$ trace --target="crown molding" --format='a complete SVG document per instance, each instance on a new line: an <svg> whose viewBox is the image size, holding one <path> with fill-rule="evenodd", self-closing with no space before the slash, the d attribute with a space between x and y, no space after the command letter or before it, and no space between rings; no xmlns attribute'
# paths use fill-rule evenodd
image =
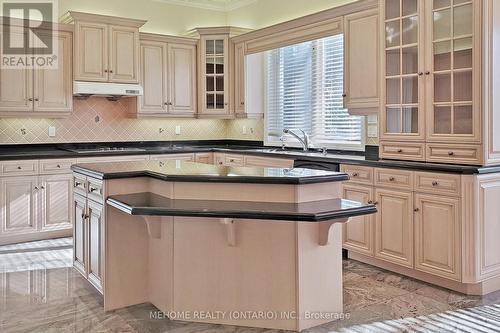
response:
<svg viewBox="0 0 500 333"><path fill-rule="evenodd" d="M227 12L243 7L247 6L258 1L259 0L152 0L158 2L176 5L198 8L217 11Z"/></svg>

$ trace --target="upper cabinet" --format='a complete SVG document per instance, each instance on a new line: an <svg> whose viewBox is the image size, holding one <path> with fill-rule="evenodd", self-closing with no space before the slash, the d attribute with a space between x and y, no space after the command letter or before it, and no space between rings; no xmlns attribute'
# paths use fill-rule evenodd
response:
<svg viewBox="0 0 500 333"><path fill-rule="evenodd" d="M144 95L138 98L137 113L138 117L150 116L155 117L194 117L197 108L196 65L196 46L197 42L195 39L164 36L152 34L141 34L140 47L140 82L144 90Z"/></svg>
<svg viewBox="0 0 500 333"><path fill-rule="evenodd" d="M53 36L55 43L56 66L37 68L0 68L0 116L7 117L50 117L54 118L67 116L72 110L73 105L72 88L72 55L73 35L69 27L60 26L54 30L38 30L37 34ZM14 28L10 35L20 40L24 39L24 32L22 28L16 29ZM40 41L31 35L31 42L35 44Z"/></svg>
<svg viewBox="0 0 500 333"><path fill-rule="evenodd" d="M425 53L423 43L425 30L424 17L424 1L414 0L389 0L380 2L383 32L383 59L382 63L383 89L380 123L380 139L401 140L424 140L425 136L424 129L425 116L424 111L424 77L423 79Z"/></svg>
<svg viewBox="0 0 500 333"><path fill-rule="evenodd" d="M497 118L492 105L497 88L489 74L496 66L493 59L497 58L494 41L499 31L492 26L496 16L500 16L499 7L495 7L494 1L448 0L389 0L380 2L381 30L384 35L381 66L383 75L380 114L380 131L381 145L397 147L399 142L407 141L426 154L420 159L435 162L481 165L491 163L490 155L497 161L499 148L492 148L498 140L494 135ZM383 158L412 159L401 147L390 154L380 153ZM484 107L482 101L490 101ZM485 116L491 120L486 122Z"/></svg>
<svg viewBox="0 0 500 333"><path fill-rule="evenodd" d="M344 16L344 107L348 109L350 114L357 115L362 115L378 113L380 98L380 44L379 13L377 9L373 9Z"/></svg>
<svg viewBox="0 0 500 333"><path fill-rule="evenodd" d="M83 13L70 11L63 18L63 23L75 23L75 57L74 80L85 81L127 83L139 83L139 28L147 21Z"/></svg>

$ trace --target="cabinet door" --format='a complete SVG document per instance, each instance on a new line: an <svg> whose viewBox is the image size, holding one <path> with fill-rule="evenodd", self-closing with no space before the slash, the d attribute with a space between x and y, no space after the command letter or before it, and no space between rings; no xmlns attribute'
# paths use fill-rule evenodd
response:
<svg viewBox="0 0 500 333"><path fill-rule="evenodd" d="M375 236L375 257L400 265L412 268L413 264L413 201L411 192L377 189L375 194L378 212L376 215Z"/></svg>
<svg viewBox="0 0 500 333"><path fill-rule="evenodd" d="M102 221L103 206L90 200L87 201L88 208L88 221L89 225L88 232L88 279L96 288L102 292L102 284L103 254L104 246L103 248L104 227Z"/></svg>
<svg viewBox="0 0 500 333"><path fill-rule="evenodd" d="M43 231L47 231L65 229L72 229L72 213L71 208L73 188L73 176L70 174L57 174L59 175L44 176L40 178L42 196L40 202L41 224L40 229Z"/></svg>
<svg viewBox="0 0 500 333"><path fill-rule="evenodd" d="M374 215L367 215L365 216L353 217L343 227L343 248L347 249L351 251L367 255L373 255L374 249ZM348 185L343 185L343 198L346 199L364 203L373 202L373 188L369 186L354 185L350 184Z"/></svg>
<svg viewBox="0 0 500 333"><path fill-rule="evenodd" d="M176 114L194 114L196 111L196 45L168 44L168 86L169 92L168 97L169 113Z"/></svg>
<svg viewBox="0 0 500 333"><path fill-rule="evenodd" d="M138 113L145 114L151 113L162 114L167 114L167 83L166 79L167 71L166 67L167 61L167 47L165 43L150 41L141 41L140 50L140 65L141 69L140 73L141 81L144 90L144 94L138 98L139 103L138 108Z"/></svg>
<svg viewBox="0 0 500 333"><path fill-rule="evenodd" d="M482 1L453 1L433 0L427 2L426 17L428 17L426 50L429 75L427 85L427 107L428 111L427 130L427 137L429 141L477 142L481 141L481 49L481 5Z"/></svg>
<svg viewBox="0 0 500 333"><path fill-rule="evenodd" d="M103 82L108 81L108 26L105 24L77 22L75 26L75 54L74 65L75 71L74 76L74 80Z"/></svg>
<svg viewBox="0 0 500 333"><path fill-rule="evenodd" d="M371 10L345 16L344 41L344 106L350 110L361 108L365 114L368 108L370 112L374 113L378 112L379 106L379 90L380 80L379 75L380 69L380 41L379 18L378 10Z"/></svg>
<svg viewBox="0 0 500 333"><path fill-rule="evenodd" d="M34 176L29 176L25 177L6 177L0 180L1 188L1 196L2 222L1 231L4 235L9 234L29 233L37 231L37 197L40 190L38 186L38 177Z"/></svg>
<svg viewBox="0 0 500 333"><path fill-rule="evenodd" d="M245 47L246 43L239 43L234 46L234 108L237 115L245 114Z"/></svg>
<svg viewBox="0 0 500 333"><path fill-rule="evenodd" d="M199 86L201 87L201 110L202 115L225 116L229 115L228 98L229 100L228 91L228 36L203 36L200 42L201 46L200 55L201 53L201 81Z"/></svg>
<svg viewBox="0 0 500 333"><path fill-rule="evenodd" d="M73 46L72 39L72 34L68 32L52 32L56 34L58 51L57 54L57 68L51 69L39 69L34 71L34 111L43 112L59 112L63 113L72 111L73 96L72 91L73 78L72 75L72 50Z"/></svg>
<svg viewBox="0 0 500 333"><path fill-rule="evenodd" d="M32 78L33 73L32 69L18 68L9 69L5 68L0 68L0 112L24 112L33 110L33 101ZM22 29L18 31L12 28L11 35L14 40L24 43L24 33ZM4 38L1 30L0 33L0 38L3 42ZM3 53L3 45L0 45L0 47Z"/></svg>
<svg viewBox="0 0 500 333"><path fill-rule="evenodd" d="M139 32L137 28L133 28L117 26L110 26L109 29L110 53L109 66L109 82L132 83L138 83L139 42Z"/></svg>
<svg viewBox="0 0 500 333"><path fill-rule="evenodd" d="M425 136L424 129L425 116L424 111L424 42L424 27L423 23L424 1L418 0L392 0L390 1L381 1L380 11L381 9L383 43L382 76L383 80L381 97L382 103L380 122L380 138L386 140L424 140Z"/></svg>
<svg viewBox="0 0 500 333"><path fill-rule="evenodd" d="M74 267L81 273L85 276L87 276L87 245L86 241L87 225L87 204L86 206L87 199L83 196L75 194L73 198L73 218L74 222L73 239L74 246L73 257Z"/></svg>
<svg viewBox="0 0 500 333"><path fill-rule="evenodd" d="M443 277L460 280L460 238L461 234L460 225L460 220L459 199L433 195L416 194L415 199L415 269Z"/></svg>

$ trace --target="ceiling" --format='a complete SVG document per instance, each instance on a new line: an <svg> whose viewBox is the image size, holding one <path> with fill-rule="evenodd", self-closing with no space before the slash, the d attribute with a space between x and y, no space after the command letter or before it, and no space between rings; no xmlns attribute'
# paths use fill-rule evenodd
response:
<svg viewBox="0 0 500 333"><path fill-rule="evenodd" d="M185 6L194 7L213 10L226 12L229 11L246 6L259 0L154 0L154 1Z"/></svg>

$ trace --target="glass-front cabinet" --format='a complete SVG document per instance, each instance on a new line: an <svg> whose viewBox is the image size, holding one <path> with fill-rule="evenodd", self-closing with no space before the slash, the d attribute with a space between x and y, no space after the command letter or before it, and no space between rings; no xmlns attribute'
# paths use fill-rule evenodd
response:
<svg viewBox="0 0 500 333"><path fill-rule="evenodd" d="M219 116L224 117L229 116L230 111L229 104L229 96L228 88L229 84L228 67L228 51L229 35L202 35L200 41L200 87L202 87L200 94L200 114L208 116Z"/></svg>
<svg viewBox="0 0 500 333"><path fill-rule="evenodd" d="M382 65L384 76L384 88L381 123L381 138L391 140L423 140L425 136L424 129L425 118L423 101L424 87L424 60L422 42L423 11L424 1L418 0L389 0L381 2L381 8L384 19L383 25L385 38L383 47L385 60Z"/></svg>
<svg viewBox="0 0 500 333"><path fill-rule="evenodd" d="M479 102L480 98L480 29L479 20L473 18L480 17L480 1L452 0L432 0L426 10L426 15L429 19L429 37L425 44L429 54L428 60L431 76L428 81L428 96L427 141L435 142L444 141L474 142L480 140L481 115Z"/></svg>

